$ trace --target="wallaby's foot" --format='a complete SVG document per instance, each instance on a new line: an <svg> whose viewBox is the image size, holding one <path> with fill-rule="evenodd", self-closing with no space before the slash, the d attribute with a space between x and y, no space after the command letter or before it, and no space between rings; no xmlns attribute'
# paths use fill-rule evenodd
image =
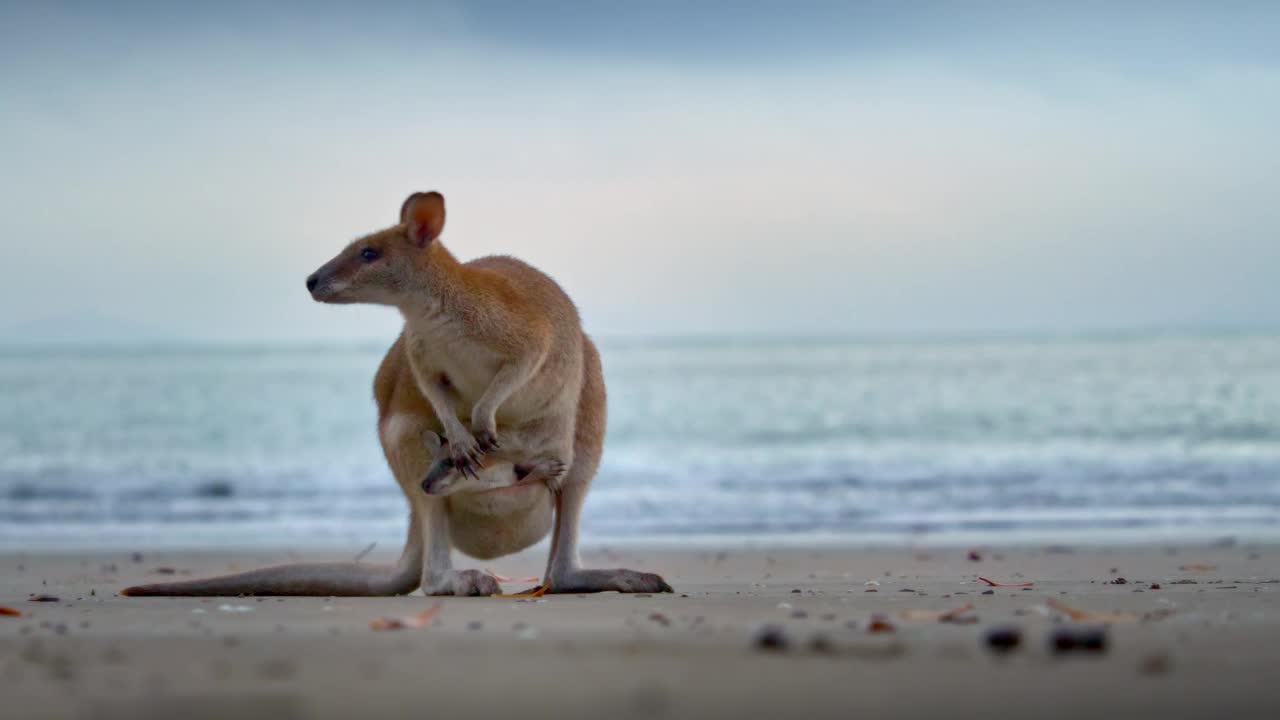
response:
<svg viewBox="0 0 1280 720"><path fill-rule="evenodd" d="M491 575L471 568L470 570L451 570L435 573L422 585L423 593L430 596L450 595L455 596L487 596L501 593L501 588L498 582Z"/></svg>
<svg viewBox="0 0 1280 720"><path fill-rule="evenodd" d="M619 568L620 569L579 569L559 573L551 579L549 593L588 593L612 591L623 593L670 593L674 590L660 575Z"/></svg>

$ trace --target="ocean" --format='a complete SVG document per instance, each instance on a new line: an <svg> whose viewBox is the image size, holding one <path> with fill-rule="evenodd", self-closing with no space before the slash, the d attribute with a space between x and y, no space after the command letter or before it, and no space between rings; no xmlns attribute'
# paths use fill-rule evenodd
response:
<svg viewBox="0 0 1280 720"><path fill-rule="evenodd" d="M1280 539L1280 335L1164 335L1021 339L874 340L706 339L601 341L611 410L604 460L584 514L585 543L716 546L801 543L986 543L1180 540L1202 538ZM402 536L407 511L377 446L371 380L385 346L0 348L0 545L6 549L83 548L361 547L373 541L396 547Z"/></svg>

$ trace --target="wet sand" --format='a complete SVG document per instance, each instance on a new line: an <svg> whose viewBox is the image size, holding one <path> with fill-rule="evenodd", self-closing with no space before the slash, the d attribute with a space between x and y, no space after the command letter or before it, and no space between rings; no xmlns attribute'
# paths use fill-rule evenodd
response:
<svg viewBox="0 0 1280 720"><path fill-rule="evenodd" d="M983 548L974 561L965 549L857 549L589 552L587 564L661 571L677 590L669 596L551 596L535 601L487 598L445 598L436 617L421 629L372 630L375 618L413 616L436 601L417 595L394 598L122 598L115 593L127 585L237 570L293 560L349 560L352 554L267 552L221 553L0 554L0 605L18 609L22 617L0 616L0 685L4 717L183 718L572 717L1082 717L1276 717L1280 696L1280 548L1220 543L1212 546L1080 548ZM1049 648L1054 629L1094 626L1108 619L1105 650L1056 653ZM534 552L479 565L509 575L537 574L545 555ZM1022 644L1004 655L989 650L985 636L998 625L1018 628ZM945 611L969 603L975 607L956 624L909 611ZM1080 610L1112 615L1075 622L1047 604L1052 600ZM978 576L1005 583L1034 582L1030 588L988 587ZM876 615L893 630L871 632ZM55 602L33 602L32 594L55 595ZM782 648L760 647L764 634Z"/></svg>

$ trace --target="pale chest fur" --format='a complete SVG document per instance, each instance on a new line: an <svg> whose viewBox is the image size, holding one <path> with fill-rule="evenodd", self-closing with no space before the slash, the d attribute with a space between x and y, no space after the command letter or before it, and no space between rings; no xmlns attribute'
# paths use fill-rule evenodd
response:
<svg viewBox="0 0 1280 720"><path fill-rule="evenodd" d="M406 352L419 382L434 382L446 388L460 403L459 414L468 417L472 406L483 394L505 360L486 346L470 339L445 323L431 324L422 323L406 327Z"/></svg>

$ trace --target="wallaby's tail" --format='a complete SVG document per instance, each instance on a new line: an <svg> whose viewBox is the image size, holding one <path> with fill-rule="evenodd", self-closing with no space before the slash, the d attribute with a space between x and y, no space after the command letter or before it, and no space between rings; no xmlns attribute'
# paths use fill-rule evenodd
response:
<svg viewBox="0 0 1280 720"><path fill-rule="evenodd" d="M226 596L249 595L280 596L389 596L410 593L420 585L423 554L422 535L417 526L416 518L411 516L405 549L395 566L358 563L311 563L280 565L247 572L181 582L151 584L126 588L120 594L127 596Z"/></svg>

